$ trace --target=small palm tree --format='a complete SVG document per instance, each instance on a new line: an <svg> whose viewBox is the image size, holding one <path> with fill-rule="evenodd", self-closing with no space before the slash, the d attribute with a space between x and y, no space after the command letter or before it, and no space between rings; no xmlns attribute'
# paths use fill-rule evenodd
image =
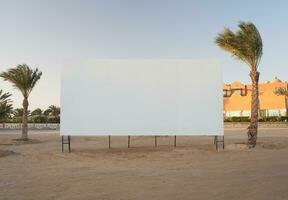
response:
<svg viewBox="0 0 288 200"><path fill-rule="evenodd" d="M47 110L44 111L44 115L46 115L48 119L48 122L56 123L60 123L60 107L54 106L56 105L52 105L50 106L49 106Z"/></svg>
<svg viewBox="0 0 288 200"><path fill-rule="evenodd" d="M31 112L30 120L34 123L46 123L47 121L47 116L43 114L45 113L39 108L38 108L36 109L35 110Z"/></svg>
<svg viewBox="0 0 288 200"><path fill-rule="evenodd" d="M250 22L240 22L238 26L241 29L234 33L230 29L226 28L216 37L215 42L220 48L232 54L233 56L247 64L250 68L250 77L252 84L251 109L250 123L247 134L248 136L248 143L250 147L255 147L257 139L258 123L259 97L259 91L258 87L259 77L258 67L263 53L263 46L261 37L259 32L254 24Z"/></svg>
<svg viewBox="0 0 288 200"><path fill-rule="evenodd" d="M287 109L287 104L288 92L285 88L281 87L279 88L275 88L277 89L273 92L277 95L280 95L285 97L285 104ZM286 109L286 117L288 117L288 113Z"/></svg>
<svg viewBox="0 0 288 200"><path fill-rule="evenodd" d="M42 74L37 67L35 70L31 69L28 65L24 64L22 65L18 65L17 67L9 69L5 72L1 73L0 76L1 77L6 81L8 81L12 83L14 87L18 89L22 94L24 98L23 101L23 106L22 127L22 140L28 140L28 107L29 105L28 98L31 92L38 81L41 78Z"/></svg>
<svg viewBox="0 0 288 200"><path fill-rule="evenodd" d="M0 122L4 123L3 124L3 128L4 126L4 124L7 119L8 118L10 117L13 111L13 108L11 102L12 102L10 98L8 98L12 95L9 93L4 93L2 92L4 91L0 90Z"/></svg>
<svg viewBox="0 0 288 200"><path fill-rule="evenodd" d="M274 93L278 95L287 96L288 96L288 92L285 88L279 87L281 88L276 88L275 92Z"/></svg>
<svg viewBox="0 0 288 200"><path fill-rule="evenodd" d="M43 115L43 111L39 108L36 109L31 112L32 117L33 116L38 115L38 116L42 116Z"/></svg>
<svg viewBox="0 0 288 200"><path fill-rule="evenodd" d="M45 116L46 115L49 115L55 117L59 117L60 115L60 107L58 107L54 105L50 105L47 110L44 111Z"/></svg>

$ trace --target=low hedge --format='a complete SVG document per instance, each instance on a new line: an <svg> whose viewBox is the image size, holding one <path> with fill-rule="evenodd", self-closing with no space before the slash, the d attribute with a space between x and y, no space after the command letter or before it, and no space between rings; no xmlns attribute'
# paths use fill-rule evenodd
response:
<svg viewBox="0 0 288 200"><path fill-rule="evenodd" d="M239 117L233 116L235 117L231 117L224 119L224 122L249 122L250 121L249 117Z"/></svg>
<svg viewBox="0 0 288 200"><path fill-rule="evenodd" d="M259 122L288 122L288 117L286 116L261 116L263 117L259 117ZM226 118L225 117L224 122L248 122L250 121L250 117L228 117L230 118Z"/></svg>

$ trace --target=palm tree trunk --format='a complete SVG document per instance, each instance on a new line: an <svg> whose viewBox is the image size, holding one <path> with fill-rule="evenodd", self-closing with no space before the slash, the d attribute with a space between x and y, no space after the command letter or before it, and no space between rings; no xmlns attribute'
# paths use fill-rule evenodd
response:
<svg viewBox="0 0 288 200"><path fill-rule="evenodd" d="M256 71L250 71L250 76L252 83L252 90L251 103L251 107L250 126L249 124L247 135L248 133L248 143L250 147L255 147L256 145L257 137L258 125L258 121L259 103L259 91L258 87L259 77L260 73Z"/></svg>
<svg viewBox="0 0 288 200"><path fill-rule="evenodd" d="M22 140L26 140L24 141L28 140L28 104L29 106L28 100L25 96L24 98L23 103L23 109L22 124Z"/></svg>

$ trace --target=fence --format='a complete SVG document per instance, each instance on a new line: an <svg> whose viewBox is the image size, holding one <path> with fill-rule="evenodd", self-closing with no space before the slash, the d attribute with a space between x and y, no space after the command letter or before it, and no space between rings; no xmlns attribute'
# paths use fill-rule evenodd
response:
<svg viewBox="0 0 288 200"><path fill-rule="evenodd" d="M29 129L33 129L38 130L36 129L42 130L40 129L47 130L59 130L60 128L60 124L56 123L29 123L28 126ZM259 122L259 128L288 128L288 123L286 122ZM249 122L225 122L224 124L224 128L247 128L249 124ZM1 124L0 122L0 130L3 129L9 129L13 130L17 129L21 129L22 125L21 123L9 123Z"/></svg>
<svg viewBox="0 0 288 200"><path fill-rule="evenodd" d="M47 129L58 130L60 128L60 124L54 123L29 123L28 125L28 129ZM20 129L22 128L22 124L20 123L6 123L4 124L0 124L0 129Z"/></svg>

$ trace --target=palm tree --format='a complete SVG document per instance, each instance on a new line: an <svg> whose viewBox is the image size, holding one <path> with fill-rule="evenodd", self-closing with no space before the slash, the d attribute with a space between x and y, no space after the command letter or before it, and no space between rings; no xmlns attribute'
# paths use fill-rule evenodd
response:
<svg viewBox="0 0 288 200"><path fill-rule="evenodd" d="M285 88L279 87L281 88L276 88L275 93L275 94L279 95L288 96L288 92Z"/></svg>
<svg viewBox="0 0 288 200"><path fill-rule="evenodd" d="M4 123L3 124L3 128L4 126L4 124L7 118L11 116L13 109L11 102L12 102L10 98L8 98L12 95L9 93L3 93L2 89L1 91L0 89L0 122Z"/></svg>
<svg viewBox="0 0 288 200"><path fill-rule="evenodd" d="M5 72L1 73L0 76L1 77L6 81L8 81L12 83L14 87L18 89L22 94L24 98L23 101L23 106L22 127L22 140L28 140L28 107L29 105L28 98L31 92L38 81L41 78L42 74L37 67L35 70L31 69L28 65L24 64L20 65L17 66L17 67L9 69Z"/></svg>
<svg viewBox="0 0 288 200"><path fill-rule="evenodd" d="M47 121L47 116L43 114L45 113L39 108L38 108L36 109L35 110L31 112L30 120L34 123L46 123Z"/></svg>
<svg viewBox="0 0 288 200"><path fill-rule="evenodd" d="M38 116L42 116L43 115L43 111L39 108L36 109L31 112L32 117L33 116L37 115Z"/></svg>
<svg viewBox="0 0 288 200"><path fill-rule="evenodd" d="M47 115L54 116L55 117L59 117L60 115L60 107L58 107L54 105L50 105L47 110L44 111L44 114Z"/></svg>
<svg viewBox="0 0 288 200"><path fill-rule="evenodd" d="M232 54L233 56L247 64L250 68L250 74L249 74L252 84L251 107L250 125L249 125L247 134L248 136L248 143L250 147L255 147L257 139L258 120L259 100L259 92L258 87L259 77L258 66L260 62L263 52L263 46L261 37L259 32L254 24L250 22L240 22L238 26L240 29L234 33L230 29L226 28L221 32L218 35L215 40L215 43L222 49Z"/></svg>
<svg viewBox="0 0 288 200"><path fill-rule="evenodd" d="M60 121L60 107L58 107L54 105L50 105L47 110L44 111L44 116L45 114L48 118L48 122L59 123Z"/></svg>
<svg viewBox="0 0 288 200"><path fill-rule="evenodd" d="M277 95L280 95L285 97L285 104L287 109L287 104L288 92L285 88L279 87L281 88L276 88L275 92L273 92ZM286 117L288 117L288 113L286 109Z"/></svg>

